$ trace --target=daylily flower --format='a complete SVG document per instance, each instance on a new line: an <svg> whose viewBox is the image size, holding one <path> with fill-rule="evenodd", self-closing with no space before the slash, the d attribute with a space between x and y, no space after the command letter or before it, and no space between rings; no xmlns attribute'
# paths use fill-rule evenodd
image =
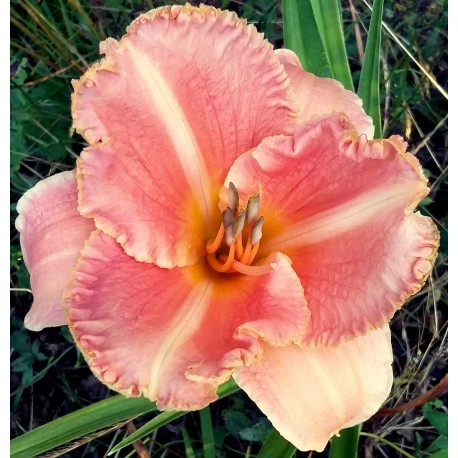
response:
<svg viewBox="0 0 458 458"><path fill-rule="evenodd" d="M373 141L373 125L357 97L332 79L322 79L304 71L293 52L273 49L253 27L230 12L186 5L156 9L137 18L121 40L108 39L100 45L105 58L91 67L74 85L72 104L74 126L89 143L77 161L77 171L63 172L40 182L19 201L17 225L35 299L25 323L30 330L67 324L96 377L125 396L146 396L163 409L197 410L216 400L216 388L232 376L285 437L302 450L323 450L329 438L341 429L367 420L387 398L392 382L392 355L388 321L405 300L420 289L431 270L439 235L432 221L413 210L429 190L418 160L406 151L406 143L398 136Z"/></svg>

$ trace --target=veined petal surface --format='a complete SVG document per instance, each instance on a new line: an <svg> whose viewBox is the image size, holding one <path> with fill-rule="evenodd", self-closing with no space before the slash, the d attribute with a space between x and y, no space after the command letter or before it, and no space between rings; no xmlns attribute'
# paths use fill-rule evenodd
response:
<svg viewBox="0 0 458 458"><path fill-rule="evenodd" d="M194 264L203 252L205 242L217 228L213 213L216 209L218 189L235 158L257 144L266 136L291 132L296 120L298 106L282 64L261 34L234 14L203 5L198 8L188 5L160 8L139 16L128 29L128 33L119 41L109 39L100 46L106 58L91 67L81 79L74 83L72 110L75 128L95 147L86 150L79 161L80 212L95 219L97 227L117 239L128 253L140 261L153 262L164 268ZM131 214L139 212L143 219L125 218L127 208ZM114 193L110 205L105 198L108 192ZM192 223L182 226L182 219L192 219ZM166 254L162 248L166 242L171 245ZM149 224L154 230L145 232L144 226ZM201 243L196 245L193 240L201 235ZM183 239L188 246L184 251L181 246ZM171 233L175 238L175 243L170 243ZM100 174L101 163L106 173Z"/></svg>
<svg viewBox="0 0 458 458"><path fill-rule="evenodd" d="M330 438L342 429L356 425L368 419L377 411L388 396L392 385L392 354L389 328L386 326L333 348L305 349L295 345L279 348L275 348L265 345L263 360L249 367L237 368L234 372L234 378L239 385L266 415L280 434L302 451L312 450L322 451Z"/></svg>
<svg viewBox="0 0 458 458"><path fill-rule="evenodd" d="M374 127L372 119L364 112L362 105L362 100L354 93L344 88L342 84L336 80L329 78L321 78L303 70L298 57L293 51L286 49L280 49L275 51L277 55L283 63L289 76L300 105L300 113L298 119L298 123L312 120L318 116L329 115L335 113L345 113L349 118L355 127L359 134L365 134L368 139L372 139L374 134Z"/></svg>
<svg viewBox="0 0 458 458"><path fill-rule="evenodd" d="M127 396L143 395L157 402L161 409L198 410L216 399L216 387L230 378L234 367L242 366L262 358L261 340L276 346L300 341L307 325L309 314L301 285L286 256L277 253L271 260L272 273L256 277L212 274L204 261L190 267L169 269L162 269L152 264L140 263L124 253L122 247L103 232L96 231L89 239L82 253L66 298L66 308L70 329L94 372L104 383Z"/></svg>
<svg viewBox="0 0 458 458"><path fill-rule="evenodd" d="M351 128L345 116L335 116L300 126L293 136L279 136L266 139L256 148L237 159L227 177L220 207L225 205L228 183L233 181L243 201L256 192L261 194L261 212L264 216L263 237L260 250L261 256L273 251L281 251L289 256L302 283L311 313L311 320L307 329L304 342L313 346L333 345L381 326L386 323L407 298L420 289L431 269L438 244L438 232L431 219L411 212L429 190L417 159L405 151L405 145L398 136L368 142L364 136L359 137Z"/></svg>
<svg viewBox="0 0 458 458"><path fill-rule="evenodd" d="M77 184L74 170L57 174L41 181L22 196L17 205L18 217L16 221L16 227L20 234L20 239L23 257L30 274L30 281L34 299L31 309L25 318L25 327L31 330L38 331L48 326L59 326L67 323L63 308L62 296L85 240L95 228L93 221L83 217L77 211Z"/></svg>

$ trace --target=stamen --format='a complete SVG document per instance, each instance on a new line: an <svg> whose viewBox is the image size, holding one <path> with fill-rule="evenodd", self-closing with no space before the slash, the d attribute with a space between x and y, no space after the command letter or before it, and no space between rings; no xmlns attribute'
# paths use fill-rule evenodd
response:
<svg viewBox="0 0 458 458"><path fill-rule="evenodd" d="M233 232L234 220L234 216L232 210L228 207L223 211L222 216L222 218L225 231L225 240L227 245L230 246L230 244L234 241Z"/></svg>
<svg viewBox="0 0 458 458"><path fill-rule="evenodd" d="M237 190L235 186L232 182L229 182L229 196L228 194L229 206L230 208L235 215L238 210L239 206L239 195Z"/></svg>
<svg viewBox="0 0 458 458"><path fill-rule="evenodd" d="M247 265L251 265L258 251L260 245L260 241L258 241L252 248L247 263Z"/></svg>
<svg viewBox="0 0 458 458"><path fill-rule="evenodd" d="M270 272L272 269L269 263L256 266L251 266L258 253L264 220L262 216L258 218L260 203L260 194L252 195L248 200L246 209L240 208L239 195L237 190L233 183L229 181L228 199L230 204L222 213L222 223L214 240L207 242L206 246L208 263L216 272L227 273L239 272L249 275L261 275ZM229 249L222 245L223 237Z"/></svg>
<svg viewBox="0 0 458 458"><path fill-rule="evenodd" d="M233 234L234 238L238 238L239 235L242 231L244 227L245 221L245 216L246 212L247 211L243 210L238 215L234 223L234 225Z"/></svg>
<svg viewBox="0 0 458 458"><path fill-rule="evenodd" d="M248 266L238 261L233 260L232 268L238 272L243 274L257 276L267 274L273 270L270 263L256 266Z"/></svg>
<svg viewBox="0 0 458 458"><path fill-rule="evenodd" d="M251 244L253 245L260 241L262 237L262 227L264 222L264 218L261 216L256 222L253 226L250 237Z"/></svg>
<svg viewBox="0 0 458 458"><path fill-rule="evenodd" d="M242 257L240 258L239 259L241 263L246 264L249 258L251 251L252 245L250 242L250 240L248 240L244 251Z"/></svg>
<svg viewBox="0 0 458 458"><path fill-rule="evenodd" d="M257 194L250 197L247 204L246 215L246 224L249 226L255 222L257 218L259 210L260 204L260 196L261 195Z"/></svg>
<svg viewBox="0 0 458 458"><path fill-rule="evenodd" d="M242 233L240 233L237 238L236 243L236 250L237 258L240 260L242 257L244 252L243 243Z"/></svg>
<svg viewBox="0 0 458 458"><path fill-rule="evenodd" d="M234 261L235 249L235 243L232 243L230 246L229 254L223 265L219 262L214 253L207 255L207 260L211 267L217 271L223 273L229 271L233 265Z"/></svg>
<svg viewBox="0 0 458 458"><path fill-rule="evenodd" d="M219 247L220 247L224 234L224 226L222 222L218 231L217 235L213 241L213 242L208 241L206 245L206 252L210 254L216 252Z"/></svg>

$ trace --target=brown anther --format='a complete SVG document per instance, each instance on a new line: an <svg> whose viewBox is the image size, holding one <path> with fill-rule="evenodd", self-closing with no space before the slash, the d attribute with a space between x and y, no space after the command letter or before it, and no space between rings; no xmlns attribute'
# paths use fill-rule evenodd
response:
<svg viewBox="0 0 458 458"><path fill-rule="evenodd" d="M235 220L233 228L233 237L236 239L242 231L244 227L245 223L245 215L246 211L244 210L240 212Z"/></svg>
<svg viewBox="0 0 458 458"><path fill-rule="evenodd" d="M225 231L225 240L227 245L229 246L234 240L233 234L234 220L234 216L232 211L230 207L228 207L223 211L222 216L222 220Z"/></svg>
<svg viewBox="0 0 458 458"><path fill-rule="evenodd" d="M229 206L233 213L234 214L236 214L238 210L239 206L239 195L237 190L235 186L232 182L229 182L229 189L228 196Z"/></svg>
<svg viewBox="0 0 458 458"><path fill-rule="evenodd" d="M262 227L264 222L264 218L262 216L254 223L250 236L250 241L252 245L254 245L261 240L262 236Z"/></svg>
<svg viewBox="0 0 458 458"><path fill-rule="evenodd" d="M246 223L248 226L254 223L257 219L260 205L260 196L261 195L257 194L250 197L247 204L246 215Z"/></svg>

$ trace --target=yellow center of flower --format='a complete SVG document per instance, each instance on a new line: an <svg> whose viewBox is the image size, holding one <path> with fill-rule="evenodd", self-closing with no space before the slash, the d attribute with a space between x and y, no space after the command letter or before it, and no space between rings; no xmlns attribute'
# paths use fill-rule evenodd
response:
<svg viewBox="0 0 458 458"><path fill-rule="evenodd" d="M259 194L254 195L249 198L246 209L239 207L239 198L237 190L231 181L229 185L229 205L222 213L222 222L215 238L208 241L206 246L208 263L215 271L223 273L233 273L237 272L249 275L261 275L270 271L270 265L251 266L257 254L262 236L263 217L258 217L260 202Z"/></svg>

